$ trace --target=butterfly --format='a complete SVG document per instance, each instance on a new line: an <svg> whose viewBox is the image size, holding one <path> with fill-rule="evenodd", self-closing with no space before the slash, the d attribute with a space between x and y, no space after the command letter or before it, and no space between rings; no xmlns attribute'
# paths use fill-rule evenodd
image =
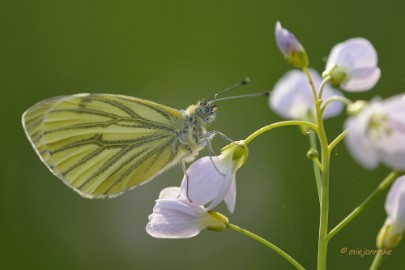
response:
<svg viewBox="0 0 405 270"><path fill-rule="evenodd" d="M147 100L122 95L104 94L77 94L75 95L54 97L42 101L34 105L25 112L22 117L22 124L28 138L39 157L52 173L85 198L108 198L115 197L126 191L149 181L167 169L180 162L191 162L196 156L218 132L214 131L209 132L205 129L215 118L217 110L214 99L200 101L195 105L191 105L185 110L179 110Z"/></svg>

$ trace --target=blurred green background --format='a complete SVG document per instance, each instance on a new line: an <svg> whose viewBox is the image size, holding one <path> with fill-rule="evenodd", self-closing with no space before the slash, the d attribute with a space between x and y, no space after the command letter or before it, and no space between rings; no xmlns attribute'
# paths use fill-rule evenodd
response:
<svg viewBox="0 0 405 270"><path fill-rule="evenodd" d="M309 54L311 65L321 71L325 64L325 58L334 44L355 36L363 36L370 40L378 51L382 77L376 88L369 93L349 94L350 99L367 99L374 95L386 97L405 90L405 72L404 1L301 1L245 1L67 0L0 0L1 166L0 197L0 269L281 269L292 269L290 265L278 255L256 242L230 231L219 233L204 231L197 237L187 240L157 240L146 234L145 225L160 190L167 186L180 185L182 170L177 166L148 184L112 200L86 200L74 193L48 171L38 158L25 137L20 122L21 115L28 107L41 100L53 96L89 92L119 93L148 99L182 109L202 98L208 97L248 76L253 80L250 85L233 91L233 95L270 90L279 77L289 69L276 47L273 35L275 22L279 20L300 39ZM308 140L293 127L267 133L250 144L250 155L246 165L237 173L238 191L236 212L230 215L222 205L217 209L227 215L233 223L254 231L278 245L309 269L315 269L318 225L318 203L311 163L307 160ZM342 144L334 151L332 163L330 227L334 226L368 195L390 170L382 167L374 171L365 171L353 161ZM375 249L375 238L386 217L383 207L385 192L377 198L360 216L329 243L329 269L368 269L373 256L351 256L339 253L341 249ZM221 102L217 119L211 128L219 130L235 139L242 139L258 128L282 119L269 110L266 99L253 98ZM405 242L384 259L382 269L399 269L404 263ZM344 120L343 116L326 121L330 138L340 133ZM216 152L227 143L219 137L213 141Z"/></svg>

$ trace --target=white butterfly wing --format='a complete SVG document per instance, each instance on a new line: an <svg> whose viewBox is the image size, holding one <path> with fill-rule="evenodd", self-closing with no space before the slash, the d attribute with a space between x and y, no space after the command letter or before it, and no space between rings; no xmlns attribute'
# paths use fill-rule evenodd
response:
<svg viewBox="0 0 405 270"><path fill-rule="evenodd" d="M45 100L35 105L26 111L23 116L23 126L27 136L40 158L57 177L84 197L93 198L114 197L125 191L149 180L180 160L184 153L183 149L177 135L185 126L184 117L180 111L169 107L145 100L126 96L103 94L80 94L71 96L63 96Z"/></svg>

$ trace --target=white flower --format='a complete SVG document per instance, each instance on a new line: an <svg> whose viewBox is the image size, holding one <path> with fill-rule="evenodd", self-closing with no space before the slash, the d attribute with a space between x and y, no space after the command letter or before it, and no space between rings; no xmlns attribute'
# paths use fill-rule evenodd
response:
<svg viewBox="0 0 405 270"><path fill-rule="evenodd" d="M161 192L158 200L156 200L156 204L153 209L153 213L149 217L149 222L146 227L147 233L156 238L169 238L173 239L180 238L189 238L197 235L201 230L206 229L214 231L222 231L226 229L227 218L216 212L212 212L201 206L190 204L188 199L180 196L180 187L170 187L165 189Z"/></svg>
<svg viewBox="0 0 405 270"><path fill-rule="evenodd" d="M291 70L285 74L282 78L278 80L271 93L269 100L269 107L281 116L288 119L293 119L308 120L315 119L315 110L313 93L307 77L304 72L297 70ZM325 118L329 118L337 115L343 110L343 105L339 102L332 102L325 110L323 116ZM333 96L341 96L341 93L329 85L326 85L323 91L323 101ZM321 76L313 69L308 69L313 80L315 88L318 90L322 80Z"/></svg>
<svg viewBox="0 0 405 270"><path fill-rule="evenodd" d="M212 157L204 157L194 162L189 168L183 179L181 187L182 196L190 198L190 203L197 205L204 205L208 204L207 209L210 210L219 204L223 199L229 211L233 212L235 207L236 193L236 187L235 176L236 172L244 163L248 154L248 149L246 145L242 140L238 142L235 142L223 148L221 155Z"/></svg>
<svg viewBox="0 0 405 270"><path fill-rule="evenodd" d="M214 231L222 231L226 229L228 221L226 217L219 213L210 210L224 200L230 211L234 212L236 193L235 173L245 162L248 154L248 150L244 141L239 141L230 144L223 148L220 156L216 157L205 157L198 160L191 165L186 174L182 182L181 188L173 187L164 189L160 194L152 213L149 217L149 222L146 227L146 231L152 236L158 238L189 238L198 234L202 229L206 229ZM203 206L209 204L207 208Z"/></svg>
<svg viewBox="0 0 405 270"><path fill-rule="evenodd" d="M377 240L377 246L380 248L393 248L397 245L401 238L402 234L405 229L405 175L397 179L392 186L387 196L385 204L385 208L388 216L383 227L380 231Z"/></svg>
<svg viewBox="0 0 405 270"><path fill-rule="evenodd" d="M405 101L400 94L386 100L374 99L361 111L357 114L347 119L345 123L345 129L348 129L348 133L345 139L348 149L356 160L365 167L371 169L376 168L381 162L392 168L397 169L405 170Z"/></svg>
<svg viewBox="0 0 405 270"><path fill-rule="evenodd" d="M308 66L308 58L306 53L303 47L299 41L295 37L295 36L286 29L281 26L280 22L276 21L275 36L277 45L279 49L282 53L288 62L295 67L300 68Z"/></svg>
<svg viewBox="0 0 405 270"><path fill-rule="evenodd" d="M333 47L327 61L325 72L323 73L323 77L330 76L332 85L340 86L342 89L353 92L366 91L372 88L376 84L380 77L380 70L377 66L378 57L375 49L369 41L363 38L352 38L338 44Z"/></svg>

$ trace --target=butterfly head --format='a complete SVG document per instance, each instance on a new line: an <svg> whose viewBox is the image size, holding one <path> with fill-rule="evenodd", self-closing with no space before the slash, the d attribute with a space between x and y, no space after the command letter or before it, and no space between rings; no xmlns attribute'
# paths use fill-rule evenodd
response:
<svg viewBox="0 0 405 270"><path fill-rule="evenodd" d="M217 108L214 101L212 100L201 100L203 101L199 101L196 105L192 105L187 108L186 112L189 117L194 119L197 121L201 122L205 125L207 125L213 121L215 119L216 115Z"/></svg>

